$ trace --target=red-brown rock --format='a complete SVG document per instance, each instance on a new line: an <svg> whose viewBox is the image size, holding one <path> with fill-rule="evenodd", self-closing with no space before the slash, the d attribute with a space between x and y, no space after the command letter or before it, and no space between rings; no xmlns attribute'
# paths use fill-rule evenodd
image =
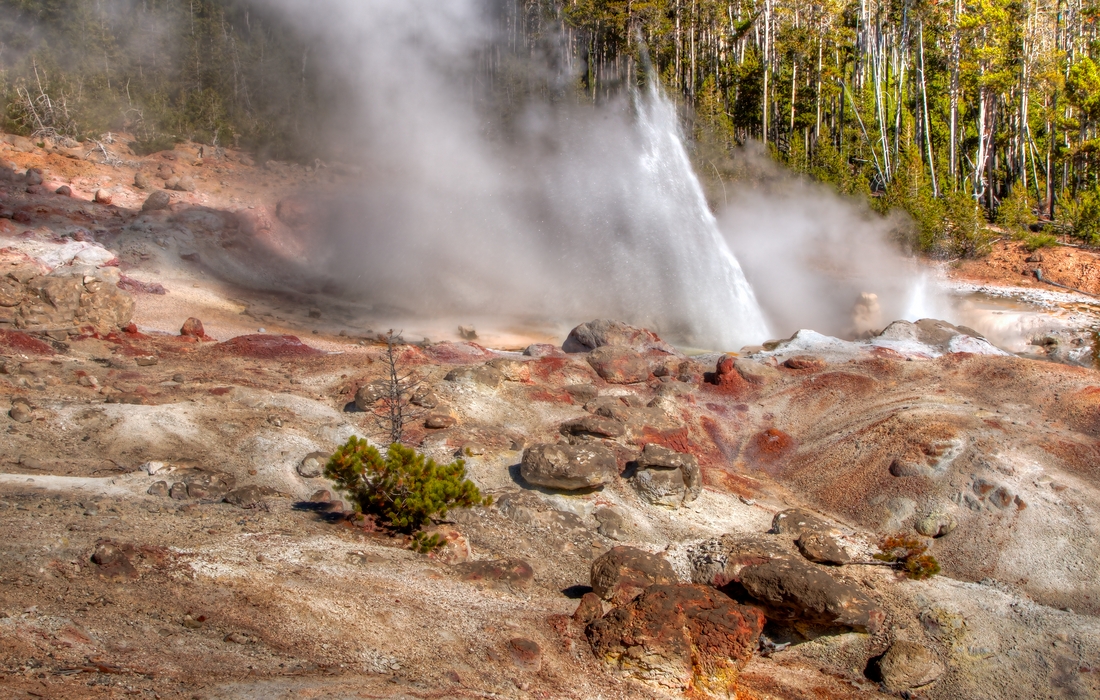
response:
<svg viewBox="0 0 1100 700"><path fill-rule="evenodd" d="M180 335L200 339L205 337L204 327L200 319L192 317L185 321L180 330Z"/></svg>
<svg viewBox="0 0 1100 700"><path fill-rule="evenodd" d="M542 654L541 649L537 643L531 640L523 638L514 638L508 641L508 649L514 663L517 667L534 671L538 671L541 667Z"/></svg>
<svg viewBox="0 0 1100 700"><path fill-rule="evenodd" d="M825 368L825 361L818 357L809 355L799 355L787 359L783 364L785 368L796 370L815 371Z"/></svg>
<svg viewBox="0 0 1100 700"><path fill-rule="evenodd" d="M576 610L573 615L573 620L585 626L590 624L603 616L603 604L599 596L592 592L589 592L584 594Z"/></svg>
<svg viewBox="0 0 1100 700"><path fill-rule="evenodd" d="M652 586L629 604L614 609L588 626L586 632L595 655L624 674L662 689L683 692L695 689L722 694L732 690L737 673L752 656L764 625L764 616L761 610L753 606L740 605L721 592L707 586L686 584Z"/></svg>

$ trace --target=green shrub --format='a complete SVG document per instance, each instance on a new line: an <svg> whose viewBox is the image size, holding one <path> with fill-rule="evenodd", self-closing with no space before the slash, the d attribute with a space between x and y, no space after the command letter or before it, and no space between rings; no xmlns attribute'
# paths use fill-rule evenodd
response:
<svg viewBox="0 0 1100 700"><path fill-rule="evenodd" d="M348 494L357 512L376 516L395 530L411 533L429 524L434 517L443 517L452 507L468 507L491 504L491 498L483 498L478 488L467 479L463 459L442 466L414 450L395 443L390 445L385 458L365 440L352 436L330 459L325 468L325 476L334 482L334 489ZM419 533L413 547L433 549L442 542Z"/></svg>
<svg viewBox="0 0 1100 700"><path fill-rule="evenodd" d="M946 234L945 251L955 257L962 258L974 258L989 253L994 236L986 227L981 211L973 196L965 192L959 191L944 195L944 229Z"/></svg>
<svg viewBox="0 0 1100 700"><path fill-rule="evenodd" d="M1028 251L1032 252L1044 247L1053 247L1058 246L1059 242L1056 236L1048 233L1040 233L1036 234L1029 234L1024 237L1025 245Z"/></svg>
<svg viewBox="0 0 1100 700"><path fill-rule="evenodd" d="M1072 224L1072 235L1091 245L1100 245L1100 191L1090 190L1081 195L1077 203L1066 208L1067 217Z"/></svg>
<svg viewBox="0 0 1100 700"><path fill-rule="evenodd" d="M916 580L929 578L941 572L940 566L934 557L926 553L928 547L920 539L906 535L893 535L885 538L880 545L881 553L874 555L875 559L893 564L906 573L909 578Z"/></svg>
<svg viewBox="0 0 1100 700"><path fill-rule="evenodd" d="M995 220L997 224L1017 236L1025 236L1030 226L1037 221L1027 189L1021 186L1017 185L1012 187L1007 195L1001 202L997 208Z"/></svg>

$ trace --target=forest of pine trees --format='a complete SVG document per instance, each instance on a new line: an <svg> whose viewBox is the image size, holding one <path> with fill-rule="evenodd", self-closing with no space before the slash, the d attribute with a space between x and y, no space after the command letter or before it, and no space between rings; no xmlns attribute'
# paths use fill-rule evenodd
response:
<svg viewBox="0 0 1100 700"><path fill-rule="evenodd" d="M981 254L991 235L985 225L988 221L1039 244L1058 233L1100 246L1100 45L1096 32L1099 0L487 0L486 10L500 29L498 41L484 51L483 71L500 90L532 89L509 78L517 61L550 55L571 88L568 99L597 102L656 76L682 107L696 146L729 151L749 139L764 141L775 158L846 193L868 196L877 209L904 208L916 223L916 242L923 251L949 258ZM3 92L5 128L31 133L48 129L73 137L114 128L128 130L151 149L175 138L240 145L283 157L309 157L317 145L309 136L324 125L319 103L329 76L303 43L259 2L231 0L0 0L0 88ZM41 124L43 105L50 107L51 124Z"/></svg>

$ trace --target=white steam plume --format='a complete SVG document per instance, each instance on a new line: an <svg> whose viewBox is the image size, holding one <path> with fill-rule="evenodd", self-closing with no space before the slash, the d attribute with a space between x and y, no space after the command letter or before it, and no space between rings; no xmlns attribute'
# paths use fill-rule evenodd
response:
<svg viewBox="0 0 1100 700"><path fill-rule="evenodd" d="M768 332L756 300L707 207L680 140L673 107L656 92L595 107L564 100L529 101L504 134L488 133L486 117L479 112L478 59L495 38L480 0L323 0L309 3L275 0L353 89L354 115L342 144L346 157L367 164L367 176L362 188L332 205L327 227L311 253L317 273L335 276L348 292L372 303L377 310L425 316L476 317L566 323L611 316L655 329L677 342L728 350L766 339Z"/></svg>

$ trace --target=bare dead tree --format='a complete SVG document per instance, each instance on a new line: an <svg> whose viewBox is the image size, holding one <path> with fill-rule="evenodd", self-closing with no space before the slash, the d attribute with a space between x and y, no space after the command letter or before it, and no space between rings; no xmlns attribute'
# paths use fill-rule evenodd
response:
<svg viewBox="0 0 1100 700"><path fill-rule="evenodd" d="M36 81L37 95L33 95L24 83L16 86L16 98L14 106L14 117L16 121L29 130L34 138L48 138L54 141L71 141L77 130L75 122L70 115L64 93L56 100L51 96L43 80L36 62L32 61Z"/></svg>
<svg viewBox="0 0 1100 700"><path fill-rule="evenodd" d="M422 382L414 373L401 371L398 347L406 343L399 332L390 329L384 338L386 345L385 362L387 375L381 382L380 398L375 402L372 412L381 429L389 435L390 443L402 443L406 426L423 413L416 405Z"/></svg>

